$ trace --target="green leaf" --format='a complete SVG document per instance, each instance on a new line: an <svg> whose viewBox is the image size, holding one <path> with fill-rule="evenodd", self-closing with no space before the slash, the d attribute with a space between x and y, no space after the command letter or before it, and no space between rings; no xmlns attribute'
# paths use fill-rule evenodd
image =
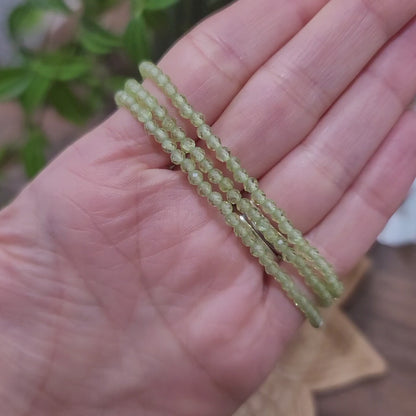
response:
<svg viewBox="0 0 416 416"><path fill-rule="evenodd" d="M94 22L90 21L84 21L81 27L80 36L80 41L83 47L88 51L97 54L106 54L110 52L115 48L121 46L121 39L112 33L105 29L100 26Z"/></svg>
<svg viewBox="0 0 416 416"><path fill-rule="evenodd" d="M51 85L51 80L44 77L40 75L35 75L22 95L20 100L23 106L28 113L32 113L36 109L41 106Z"/></svg>
<svg viewBox="0 0 416 416"><path fill-rule="evenodd" d="M24 34L24 32L29 30L38 24L40 20L43 13L41 9L33 3L29 2L16 7L11 13L8 20L9 32L12 38L16 40Z"/></svg>
<svg viewBox="0 0 416 416"><path fill-rule="evenodd" d="M47 140L44 134L40 130L36 129L31 131L27 140L22 148L22 158L26 173L29 178L32 178L46 165L45 148L47 144Z"/></svg>
<svg viewBox="0 0 416 416"><path fill-rule="evenodd" d="M131 9L132 15L134 18L138 18L141 16L145 6L145 1L147 0L131 0Z"/></svg>
<svg viewBox="0 0 416 416"><path fill-rule="evenodd" d="M31 82L32 76L25 68L0 68L0 101L4 101L12 99L19 96L24 92Z"/></svg>
<svg viewBox="0 0 416 416"><path fill-rule="evenodd" d="M66 83L55 83L51 88L48 95L48 101L57 111L64 118L76 124L83 124L89 119L92 113L91 107L86 103L85 99L82 99L76 96Z"/></svg>
<svg viewBox="0 0 416 416"><path fill-rule="evenodd" d="M74 56L64 52L56 52L36 58L31 64L31 68L38 74L46 78L54 80L66 81L75 79L80 77L90 70L90 63L86 58Z"/></svg>
<svg viewBox="0 0 416 416"><path fill-rule="evenodd" d="M133 61L137 63L145 59L148 59L150 55L149 46L145 21L141 15L139 18L133 18L129 23L124 34L123 39L124 48Z"/></svg>
<svg viewBox="0 0 416 416"><path fill-rule="evenodd" d="M10 35L16 40L29 30L36 26L40 21L45 11L53 11L65 13L72 12L62 0L30 0L14 8L9 17L8 22Z"/></svg>
<svg viewBox="0 0 416 416"><path fill-rule="evenodd" d="M145 3L145 9L148 10L160 10L165 9L174 5L174 4L178 3L179 0L146 0Z"/></svg>
<svg viewBox="0 0 416 416"><path fill-rule="evenodd" d="M53 10L62 12L66 13L70 13L71 9L67 6L63 0L32 0L31 3L34 4L40 8L47 10Z"/></svg>

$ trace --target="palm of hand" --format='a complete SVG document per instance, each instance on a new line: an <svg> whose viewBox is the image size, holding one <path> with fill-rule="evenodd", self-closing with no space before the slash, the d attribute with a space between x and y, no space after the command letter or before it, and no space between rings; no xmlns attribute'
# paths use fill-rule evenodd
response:
<svg viewBox="0 0 416 416"><path fill-rule="evenodd" d="M52 400L93 413L101 408L120 415L136 414L139 408L145 414L229 414L265 377L285 344L302 319L237 240L213 208L194 193L182 172L166 169L167 159L124 109L65 151L15 202L36 200L37 221L42 231L40 260L33 266L39 293L48 294L40 306L34 301L33 320L45 320L44 341L35 352L39 355L37 385L43 385L39 407L59 406ZM207 22L170 51L161 63L200 111L204 111L227 146L240 157L250 173L260 178L263 187L341 272L347 270L365 252L415 176L415 147L410 134L416 130L416 116L403 108L416 92L416 77L411 70L414 56L406 46L416 39L416 24L411 24L397 38L381 50L388 38L416 14L414 2L385 1L376 14L361 1L346 15L340 2L332 2L286 46L282 47L300 28L289 5L278 17L291 23L278 31L270 26L277 16L265 16L262 10L279 7L278 2L264 0L264 9L243 0ZM233 16L264 23L258 35L266 45L249 51L251 35L240 30L230 36L226 22ZM355 27L356 38L342 40L330 36L350 27L359 13L366 13L367 21ZM310 18L326 1L312 1L301 13ZM188 67L194 68L195 78L188 80L179 76ZM229 35L230 47L205 34L209 30L223 40ZM307 41L326 35L326 44ZM227 55L219 70L213 60ZM337 58L349 59L349 67L341 67ZM345 232L361 235L359 239L345 239ZM338 28L322 24L338 18ZM244 65L235 57L251 55ZM379 50L377 58L365 69L365 64ZM390 171L399 164L400 170L392 178ZM360 54L356 53L357 38L361 39ZM392 90L391 78L398 73L395 86ZM328 71L339 74L336 80L328 76ZM198 57L186 59L191 49ZM358 73L355 82L341 95ZM385 16L384 32L379 26ZM266 65L259 66L274 53ZM382 101L376 111L371 107Z"/></svg>

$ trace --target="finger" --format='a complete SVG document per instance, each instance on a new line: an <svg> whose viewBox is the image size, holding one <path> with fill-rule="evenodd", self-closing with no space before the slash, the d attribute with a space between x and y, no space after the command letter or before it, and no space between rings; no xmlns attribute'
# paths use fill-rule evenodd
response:
<svg viewBox="0 0 416 416"><path fill-rule="evenodd" d="M416 43L416 19L383 50L325 116L307 139L264 176L261 183L265 189L289 215L292 221L303 231L309 230L320 221L330 211L357 176L403 113L416 94L416 55L413 47Z"/></svg>
<svg viewBox="0 0 416 416"><path fill-rule="evenodd" d="M285 0L241 0L204 21L177 43L163 58L160 63L161 68L169 74L180 89L200 111L207 115L208 122L213 123L251 75L275 52L293 36L328 0L311 0L299 2L289 2ZM148 167L162 167L169 163L169 158L145 134L141 126L124 109L115 113L103 126L104 132L118 142L125 141L136 146L136 160ZM167 106L167 102L150 82L145 85ZM103 135L100 129L96 136ZM95 146L100 137L96 137Z"/></svg>
<svg viewBox="0 0 416 416"><path fill-rule="evenodd" d="M353 0L349 2L341 0L334 0L329 3L282 49L276 54L255 74L227 108L216 124L214 130L239 157L252 175L259 177L271 168L309 133L319 119L390 37L408 22L416 13L416 2L412 0L399 1L391 0L375 1L365 0Z"/></svg>
<svg viewBox="0 0 416 416"><path fill-rule="evenodd" d="M343 197L338 204L321 223L309 233L308 238L320 247L340 272L347 272L369 248L387 221L403 200L416 176L416 111L410 110L405 113L357 180Z"/></svg>

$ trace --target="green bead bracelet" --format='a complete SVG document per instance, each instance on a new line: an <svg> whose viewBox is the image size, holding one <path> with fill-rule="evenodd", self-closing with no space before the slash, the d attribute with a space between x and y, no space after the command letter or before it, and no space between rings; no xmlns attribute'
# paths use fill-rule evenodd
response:
<svg viewBox="0 0 416 416"><path fill-rule="evenodd" d="M217 209L242 243L259 262L267 274L274 278L288 297L306 317L314 327L322 327L323 321L317 308L311 300L303 294L296 284L294 279L280 267L280 261L293 265L306 284L314 293L322 306L329 306L343 293L343 286L337 277L333 268L290 222L283 211L262 191L256 178L250 177L239 161L212 131L211 127L206 123L204 115L194 109L167 76L154 63L144 62L138 66L142 77L151 79L163 92L184 119L188 120L197 130L197 137L206 144L208 152L198 145L197 141L187 136L184 130L178 126L177 121L141 84L132 79L126 81L124 90L116 93L115 100L118 106L127 108L143 125L145 130L161 145L162 150L169 154L172 164L179 166L183 172L187 174L189 183L195 187L199 195L207 199L209 203ZM224 168L222 172L207 153L211 153ZM243 191L238 190L238 184L242 185Z"/></svg>

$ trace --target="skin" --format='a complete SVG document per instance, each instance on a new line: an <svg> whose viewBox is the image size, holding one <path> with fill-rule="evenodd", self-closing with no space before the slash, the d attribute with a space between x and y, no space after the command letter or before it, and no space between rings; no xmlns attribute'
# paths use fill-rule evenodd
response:
<svg viewBox="0 0 416 416"><path fill-rule="evenodd" d="M145 134L140 124L125 110L120 110L61 154L0 213L0 414L15 416L32 415L86 416L107 415L230 415L263 381L303 319L224 224L215 210L194 193L182 172L169 170L167 155ZM216 132L252 175L260 178L262 188L287 212L289 217L334 265L339 273L345 273L368 249L392 212L399 206L416 174L416 113L407 107L416 93L416 20L415 0L317 0L297 1L275 0L241 0L200 24L168 52L160 64L197 110L204 112ZM154 86L146 82L147 87L164 102Z"/></svg>

